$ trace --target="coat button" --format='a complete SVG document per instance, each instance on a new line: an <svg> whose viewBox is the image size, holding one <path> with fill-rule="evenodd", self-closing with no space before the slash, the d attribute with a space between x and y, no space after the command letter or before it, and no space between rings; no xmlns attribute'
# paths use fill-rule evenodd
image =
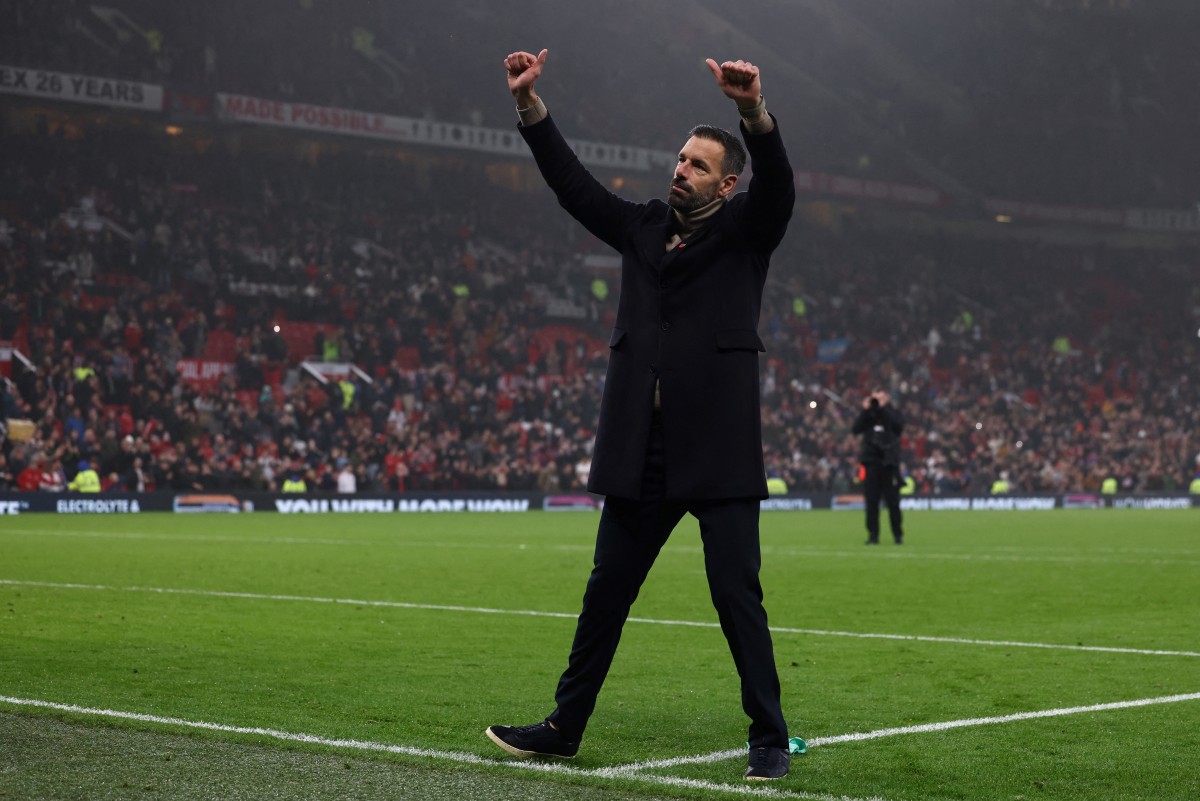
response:
<svg viewBox="0 0 1200 801"><path fill-rule="evenodd" d="M662 330L665 331L670 331L671 329L671 324L668 322L663 322L661 325Z"/></svg>
<svg viewBox="0 0 1200 801"><path fill-rule="evenodd" d="M656 365L651 365L648 371L652 374L657 374L658 370Z"/></svg>

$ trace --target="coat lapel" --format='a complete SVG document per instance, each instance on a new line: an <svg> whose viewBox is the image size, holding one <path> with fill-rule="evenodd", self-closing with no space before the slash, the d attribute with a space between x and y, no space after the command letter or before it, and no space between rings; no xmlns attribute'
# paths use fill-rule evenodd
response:
<svg viewBox="0 0 1200 801"><path fill-rule="evenodd" d="M644 262L657 270L661 261L666 254L667 224L665 219L661 222L648 225L639 231L636 237L636 245Z"/></svg>
<svg viewBox="0 0 1200 801"><path fill-rule="evenodd" d="M668 263L687 249L695 246L709 236L716 228L727 211L724 207L719 209L705 222L703 226L689 237L687 242L671 251L666 251L669 224L666 215L662 221L647 225L638 232L635 241L640 254L647 264L656 269L665 268L664 256ZM671 213L668 208L667 215Z"/></svg>

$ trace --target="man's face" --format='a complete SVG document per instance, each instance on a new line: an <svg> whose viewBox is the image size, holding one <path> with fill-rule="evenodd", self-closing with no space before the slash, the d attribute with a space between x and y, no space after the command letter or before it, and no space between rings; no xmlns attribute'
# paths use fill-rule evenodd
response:
<svg viewBox="0 0 1200 801"><path fill-rule="evenodd" d="M679 154L677 164L668 193L667 202L674 208L683 213L694 211L732 192L737 180L737 176L722 174L722 164L726 151L720 143L710 139L692 136L685 144Z"/></svg>

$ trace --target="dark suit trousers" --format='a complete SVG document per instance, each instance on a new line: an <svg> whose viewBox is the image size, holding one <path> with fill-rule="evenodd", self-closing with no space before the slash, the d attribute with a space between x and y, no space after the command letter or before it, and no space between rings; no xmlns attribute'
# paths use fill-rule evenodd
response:
<svg viewBox="0 0 1200 801"><path fill-rule="evenodd" d="M650 438L640 500L607 498L599 525L592 573L588 581L567 668L561 677L555 696L557 707L549 718L570 740L581 738L611 664L629 611L654 561L675 526L688 511L699 520L710 594L741 680L742 707L750 720L749 745L788 748L787 731L781 708L780 688L759 578L759 500L743 499L697 502L669 502L664 499L665 465L661 417L656 411Z"/></svg>
<svg viewBox="0 0 1200 801"><path fill-rule="evenodd" d="M903 540L902 520L899 491L899 467L876 464L865 464L864 494L866 509L866 525L870 541L878 541L880 532L880 503L882 499L887 504L891 530L895 541L899 542Z"/></svg>

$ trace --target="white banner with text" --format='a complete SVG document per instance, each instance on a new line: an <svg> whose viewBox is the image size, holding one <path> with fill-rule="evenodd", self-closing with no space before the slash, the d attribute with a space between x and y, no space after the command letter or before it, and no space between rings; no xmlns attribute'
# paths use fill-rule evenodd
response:
<svg viewBox="0 0 1200 801"><path fill-rule="evenodd" d="M164 91L162 86L134 81L19 67L0 65L0 93L35 97L59 101L138 109L149 111L162 111L164 107Z"/></svg>

